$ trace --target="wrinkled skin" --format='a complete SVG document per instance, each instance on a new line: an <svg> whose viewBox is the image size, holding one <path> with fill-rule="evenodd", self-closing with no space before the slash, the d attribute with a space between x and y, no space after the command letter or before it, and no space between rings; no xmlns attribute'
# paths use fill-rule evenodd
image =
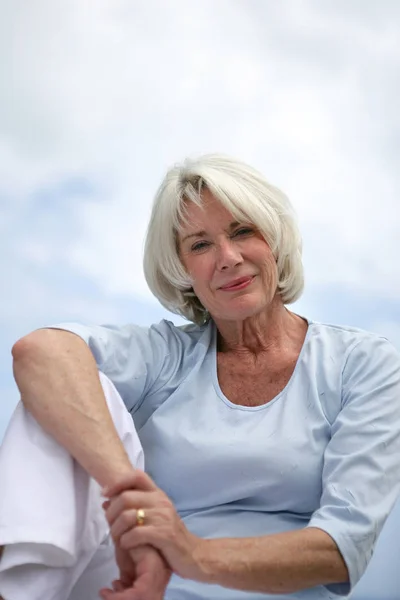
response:
<svg viewBox="0 0 400 600"><path fill-rule="evenodd" d="M171 576L171 572L167 564L158 551L149 546L142 546L134 550L128 551L122 549L116 546L115 553L116 557L116 561L120 571L120 579L113 582L113 589L107 588L100 591L100 596L105 600L162 600Z"/></svg>

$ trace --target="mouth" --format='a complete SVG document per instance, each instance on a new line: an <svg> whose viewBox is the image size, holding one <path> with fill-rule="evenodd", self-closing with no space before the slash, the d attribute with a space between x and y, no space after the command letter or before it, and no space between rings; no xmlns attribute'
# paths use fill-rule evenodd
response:
<svg viewBox="0 0 400 600"><path fill-rule="evenodd" d="M248 277L243 277L232 281L225 285L220 287L219 289L223 291L234 291L243 289L246 287L251 284L254 279L255 276L250 276Z"/></svg>

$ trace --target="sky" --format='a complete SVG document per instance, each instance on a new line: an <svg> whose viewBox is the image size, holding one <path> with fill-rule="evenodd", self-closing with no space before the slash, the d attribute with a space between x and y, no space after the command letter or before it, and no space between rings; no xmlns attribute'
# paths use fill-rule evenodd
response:
<svg viewBox="0 0 400 600"><path fill-rule="evenodd" d="M357 326L386 335L400 350L400 212L397 206L400 190L400 113L397 106L400 90L400 3L395 0L212 0L193 1L71 0L0 0L0 279L1 283L0 340L0 441L19 396L12 376L11 347L17 339L38 327L64 321L149 324L166 317L177 323L183 322L160 307L147 288L142 271L142 245L153 196L167 168L188 156L221 151L249 162L289 196L297 212L304 239L305 293L292 309L315 320ZM398 600L400 596L400 504L388 519L369 568L353 595L356 600Z"/></svg>

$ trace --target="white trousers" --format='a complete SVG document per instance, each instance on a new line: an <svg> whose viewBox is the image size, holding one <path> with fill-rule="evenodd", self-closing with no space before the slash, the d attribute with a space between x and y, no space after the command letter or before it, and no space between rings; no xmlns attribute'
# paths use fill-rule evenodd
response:
<svg viewBox="0 0 400 600"><path fill-rule="evenodd" d="M98 589L109 585L118 574L112 542L102 506L101 488L96 481L87 474L65 449L41 428L29 412L19 403L13 415L0 448L0 545L5 547L0 563L0 595L6 600L99 600ZM144 457L142 448L131 418L122 400L111 381L100 372L100 379L115 426L133 465L139 468L144 469Z"/></svg>

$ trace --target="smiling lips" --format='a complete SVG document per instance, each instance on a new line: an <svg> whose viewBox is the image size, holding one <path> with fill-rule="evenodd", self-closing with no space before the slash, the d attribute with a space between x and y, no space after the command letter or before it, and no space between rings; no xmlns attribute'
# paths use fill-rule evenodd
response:
<svg viewBox="0 0 400 600"><path fill-rule="evenodd" d="M249 277L244 277L238 278L219 288L220 290L225 291L234 291L243 289L249 285L253 280L255 276L247 276Z"/></svg>

